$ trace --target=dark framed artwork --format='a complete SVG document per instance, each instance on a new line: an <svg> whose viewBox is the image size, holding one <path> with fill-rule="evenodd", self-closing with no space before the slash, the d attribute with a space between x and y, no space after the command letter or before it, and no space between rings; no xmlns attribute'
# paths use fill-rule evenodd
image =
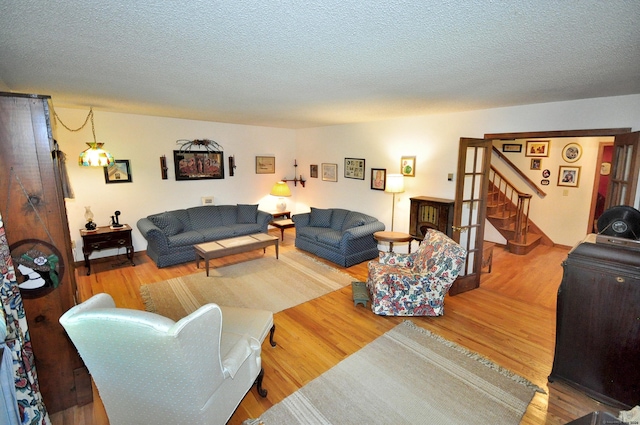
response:
<svg viewBox="0 0 640 425"><path fill-rule="evenodd" d="M520 144L514 144L506 143L502 145L502 152L511 153L520 153L522 150L522 145Z"/></svg>
<svg viewBox="0 0 640 425"><path fill-rule="evenodd" d="M255 170L256 174L275 174L275 156L256 156L256 166Z"/></svg>
<svg viewBox="0 0 640 425"><path fill-rule="evenodd" d="M313 178L318 178L318 166L317 164L313 164L311 165L310 166L310 177Z"/></svg>
<svg viewBox="0 0 640 425"><path fill-rule="evenodd" d="M195 152L173 151L175 172L175 177L177 181L186 180L220 179L224 179L224 167L223 152L217 152L205 151Z"/></svg>
<svg viewBox="0 0 640 425"><path fill-rule="evenodd" d="M379 190L384 191L386 187L386 169L376 168L371 168L371 190Z"/></svg>
<svg viewBox="0 0 640 425"><path fill-rule="evenodd" d="M344 177L347 178L365 180L365 159L351 158L344 158Z"/></svg>
<svg viewBox="0 0 640 425"><path fill-rule="evenodd" d="M112 164L104 167L105 184L118 183L125 183L132 182L132 178L129 160L117 160Z"/></svg>
<svg viewBox="0 0 640 425"><path fill-rule="evenodd" d="M526 141L526 148L525 157L548 157L549 153L550 141L549 140L545 141Z"/></svg>

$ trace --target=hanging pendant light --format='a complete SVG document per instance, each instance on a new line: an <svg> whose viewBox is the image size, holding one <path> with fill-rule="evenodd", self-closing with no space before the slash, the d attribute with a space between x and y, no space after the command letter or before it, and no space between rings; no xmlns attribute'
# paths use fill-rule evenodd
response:
<svg viewBox="0 0 640 425"><path fill-rule="evenodd" d="M104 167L113 164L115 161L113 156L109 152L102 148L105 143L99 143L96 141L93 111L90 107L89 118L91 119L91 123L93 138L93 143L85 143L90 147L79 154L79 166L87 166Z"/></svg>

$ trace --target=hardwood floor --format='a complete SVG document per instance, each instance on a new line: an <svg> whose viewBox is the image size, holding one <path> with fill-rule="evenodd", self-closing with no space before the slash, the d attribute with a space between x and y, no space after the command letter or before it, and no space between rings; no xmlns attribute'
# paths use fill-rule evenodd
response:
<svg viewBox="0 0 640 425"><path fill-rule="evenodd" d="M562 275L561 263L567 256L568 249L540 246L526 257L513 255L497 245L494 250L492 273L483 274L481 288L453 297L447 297L444 316L433 318L409 318L417 324L461 345L479 353L508 369L528 379L547 393L535 395L521 423L526 424L563 424L596 410L607 411L617 416L618 411L595 401L566 385L546 382L552 366L555 340L555 312L556 294ZM257 417L264 411L402 321L405 318L376 316L368 309L352 305L351 288L347 287L274 315L277 347L273 348L265 341L261 355L265 374L264 387L269 390L267 398L261 398L253 388L246 396L228 424L240 424L249 417ZM86 277L84 267L79 267L76 272L80 300L84 300L96 293L105 292L111 294L119 307L143 309L138 286L196 272L193 262L160 269L143 253L135 257L136 267L131 267L119 258L92 262L92 274ZM86 406L76 407L50 415L54 425L101 425L109 423L97 393L94 389L94 402ZM212 261L213 267L250 260L264 255L260 249L252 252ZM358 280L366 280L367 268L365 262L343 270ZM294 250L294 230L285 231L285 240L280 246L281 251ZM272 234L280 236L279 230L273 228Z"/></svg>

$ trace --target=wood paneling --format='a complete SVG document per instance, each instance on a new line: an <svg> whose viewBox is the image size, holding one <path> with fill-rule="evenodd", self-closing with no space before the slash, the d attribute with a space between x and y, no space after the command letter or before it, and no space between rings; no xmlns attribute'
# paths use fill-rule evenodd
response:
<svg viewBox="0 0 640 425"><path fill-rule="evenodd" d="M561 263L567 256L567 249L541 246L525 257L517 256L496 245L494 249L493 267L491 274L483 273L480 288L454 297L447 297L444 316L433 318L409 318L417 324L481 354L508 369L523 376L545 390L547 394L536 394L523 419L522 424L563 424L595 410L609 411L617 415L617 411L599 403L561 383L547 384L547 377L552 367L555 338L556 293L562 277ZM261 398L253 388L246 396L229 423L240 424L248 417L256 417L279 401L401 322L406 318L377 316L361 305L354 306L351 297L351 287L347 286L317 299L275 314L277 348L271 348L267 342L263 346L262 360L265 371L265 387L269 392L267 398ZM136 253L136 267L129 267L125 258L96 260L91 275L86 277L82 268L77 271L80 297L85 300L97 292L107 292L114 297L119 307L144 308L139 292L140 285L195 272L195 263L190 263L159 269L142 253ZM92 405L68 410L52 417L54 425L102 425L108 423L98 396ZM213 267L246 261L266 255L261 250L211 261ZM336 267L362 281L366 280L367 268L365 262L348 268ZM281 252L294 249L294 228L285 232L285 240L280 246ZM279 230L273 229L270 233L279 236Z"/></svg>
<svg viewBox="0 0 640 425"><path fill-rule="evenodd" d="M23 290L23 301L28 323L40 386L45 404L50 412L60 411L76 404L77 384L76 377L82 374L83 365L57 318L74 305L76 288L67 218L57 165L52 157L53 145L49 120L48 97L36 96L24 96L0 94L0 205L8 241L10 246L27 246L25 240L38 240L54 246L59 252L60 283L57 288L38 298L28 298Z"/></svg>

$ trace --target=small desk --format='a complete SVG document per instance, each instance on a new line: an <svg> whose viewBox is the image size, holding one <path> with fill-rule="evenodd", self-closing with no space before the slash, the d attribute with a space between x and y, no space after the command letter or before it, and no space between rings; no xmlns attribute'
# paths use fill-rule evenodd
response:
<svg viewBox="0 0 640 425"><path fill-rule="evenodd" d="M373 234L373 236L377 241L382 242L389 242L389 252L393 252L393 244L400 242L409 242L408 251L411 254L411 243L414 238L413 236L407 233L391 231L378 231Z"/></svg>
<svg viewBox="0 0 640 425"><path fill-rule="evenodd" d="M114 248L126 247L126 256L130 261L132 266L136 266L133 260L132 230L129 225L125 224L122 227L113 229L109 226L102 226L98 227L93 231L88 231L85 229L80 229L80 233L83 241L83 245L82 250L87 271L86 276L90 275L90 263L89 256L93 251Z"/></svg>

